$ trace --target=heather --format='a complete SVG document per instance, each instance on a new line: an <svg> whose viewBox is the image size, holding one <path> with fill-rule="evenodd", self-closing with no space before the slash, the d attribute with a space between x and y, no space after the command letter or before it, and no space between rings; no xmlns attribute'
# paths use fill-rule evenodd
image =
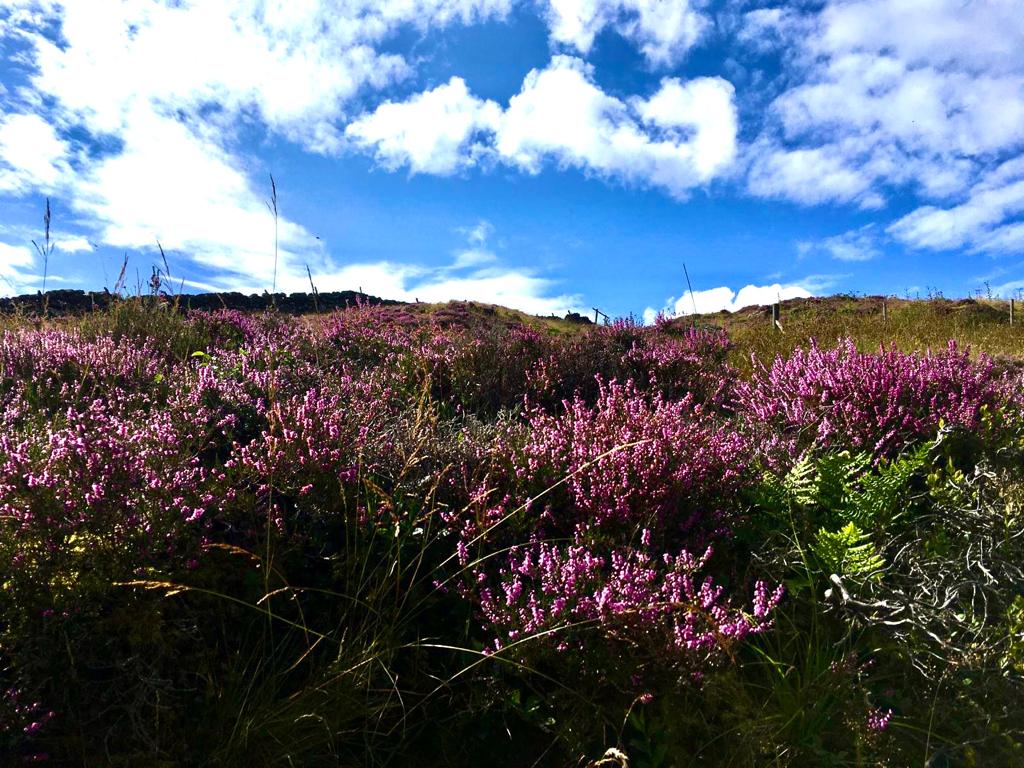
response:
<svg viewBox="0 0 1024 768"><path fill-rule="evenodd" d="M823 350L813 340L807 348L795 350L788 358L776 357L769 367L755 359L750 380L738 386L737 399L740 408L782 439L790 453L813 446L862 451L878 456L893 456L945 424L973 430L979 428L982 412L1000 401L1000 383L993 375L993 363L986 355L972 362L966 350L959 350L953 340L941 351L908 356L892 346L870 353L859 352L849 338L832 349Z"/></svg>
<svg viewBox="0 0 1024 768"><path fill-rule="evenodd" d="M1020 472L1024 449L1020 379L978 351L950 345L913 351L824 340L738 364L745 352L719 328L663 322L563 328L514 316L478 315L457 304L429 314L400 306L364 306L303 317L226 310L180 314L157 302L125 301L81 318L11 322L0 338L0 749L11 765L559 765L736 766L1011 765L1023 759L1024 727L1017 702L1024 691L1024 526Z"/></svg>

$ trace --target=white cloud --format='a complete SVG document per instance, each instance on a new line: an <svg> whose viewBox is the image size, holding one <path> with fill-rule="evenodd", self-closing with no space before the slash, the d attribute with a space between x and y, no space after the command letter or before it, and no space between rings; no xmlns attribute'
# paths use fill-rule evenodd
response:
<svg viewBox="0 0 1024 768"><path fill-rule="evenodd" d="M377 54L366 42L372 25L362 16L331 18L328 4L316 2L265 5L252 0L168 5L156 2L119 3L108 0L63 3L59 13L63 43L59 45L38 33L30 37L36 49L35 64L39 68L32 81L37 91L57 99L67 116L96 135L119 134L142 101L170 120L178 116L197 123L211 108L225 119L254 111L269 128L318 152L338 148L335 123L343 114L344 105L362 86L383 87L405 73L407 67L401 57Z"/></svg>
<svg viewBox="0 0 1024 768"><path fill-rule="evenodd" d="M688 290L678 298L669 298L661 312L664 316L675 317L696 314L707 314L722 311L734 312L749 306L758 306L771 304L777 301L795 298L805 298L814 295L813 285L791 284L784 285L776 283L762 286L748 284L737 291L725 286L692 292ZM643 314L645 322L649 323L653 322L658 313L653 307L647 307Z"/></svg>
<svg viewBox="0 0 1024 768"><path fill-rule="evenodd" d="M580 311L585 304L578 294L554 293L557 284L555 280L537 275L534 270L507 266L487 246L487 238L493 230L489 223L481 222L473 228L466 230L467 246L454 252L450 263L433 267L384 261L350 264L339 267L328 261L318 270L313 270L313 280L319 291L360 289L370 294L402 301L442 302L452 300L466 300L500 305L539 315L563 315L569 311ZM235 275L205 289L251 291L260 289L243 275ZM303 291L308 284L305 274L287 274L281 291Z"/></svg>
<svg viewBox="0 0 1024 768"><path fill-rule="evenodd" d="M670 67L678 63L701 38L711 25L710 18L700 10L703 3L693 3L686 0L547 0L545 14L549 22L551 40L569 46L584 54L591 50L596 35L606 28L610 28L634 43L652 66Z"/></svg>
<svg viewBox="0 0 1024 768"><path fill-rule="evenodd" d="M533 314L544 315L563 315L569 311L579 311L583 302L580 296L563 294L552 296L548 295L553 285L552 281L526 272L513 270L498 270L485 274L478 274L440 280L430 280L407 287L406 297L414 295L421 300L437 302L453 299L470 300L510 307Z"/></svg>
<svg viewBox="0 0 1024 768"><path fill-rule="evenodd" d="M749 188L756 195L764 197L783 197L803 204L812 205L830 202L842 202L859 201L862 208L876 208L881 204L878 195L871 191L872 177L861 170L848 164L840 151L833 147L785 149L770 142L759 142L753 146L751 153L752 159L748 179Z"/></svg>
<svg viewBox="0 0 1024 768"><path fill-rule="evenodd" d="M10 275L19 270L32 267L34 263L34 258L33 254L29 248L25 246L17 246L2 242L0 242L0 274L6 275Z"/></svg>
<svg viewBox="0 0 1024 768"><path fill-rule="evenodd" d="M1014 280L998 285L991 286L991 290L993 295L1003 298L1015 298L1019 300L1024 296L1024 280Z"/></svg>
<svg viewBox="0 0 1024 768"><path fill-rule="evenodd" d="M489 251L477 248L470 248L456 253L452 268L456 270L460 269L480 267L484 265L494 263L497 259L496 255Z"/></svg>
<svg viewBox="0 0 1024 768"><path fill-rule="evenodd" d="M36 31L27 37L36 47L34 88L54 97L96 134L116 133L128 118L133 101L143 100L160 107L159 113L196 119L212 106L232 117L254 111L273 130L316 151L336 151L339 147L338 122L344 117L346 104L362 87L381 88L408 74L409 68L402 56L377 52L373 46L406 23L425 28L507 15L511 0L347 0L341 4L324 0L223 0L218 3L92 0L57 3L53 12L60 20L63 44L58 45Z"/></svg>
<svg viewBox="0 0 1024 768"><path fill-rule="evenodd" d="M1024 145L1024 17L1016 0L997 0L967 4L954 0L831 0L818 12L762 9L748 13L736 38L757 54L775 46L783 53L783 76L789 87L773 101L763 133L750 152L750 191L759 196L782 197L803 203L844 202L871 208L882 206L891 189L905 188L937 201L960 195L994 164L1017 156Z"/></svg>
<svg viewBox="0 0 1024 768"><path fill-rule="evenodd" d="M185 125L143 110L128 117L123 135L124 151L103 159L71 183L74 208L88 215L99 229L99 238L108 245L127 248L154 248L158 239L167 250L186 252L190 257L215 270L242 275L259 286L271 287L274 268L274 223L262 197L253 190L248 177L230 156L225 156L217 144L194 135ZM312 249L316 241L301 227L284 218L280 223L280 255L279 272L302 271L301 262L292 264L297 249Z"/></svg>
<svg viewBox="0 0 1024 768"><path fill-rule="evenodd" d="M775 7L755 9L742 14L740 18L726 14L723 19L734 27L737 40L745 47L760 53L766 53L774 50L788 47L791 40L798 39L800 34L811 24L811 17L802 15L798 8Z"/></svg>
<svg viewBox="0 0 1024 768"><path fill-rule="evenodd" d="M860 2L832 3L825 11L821 46L827 50L865 50L877 52L892 50L902 59L912 63L947 64L973 71L998 71L1015 68L1014 60L1019 61L1024 43L1024 24L1018 3L1013 0L988 0L982 3L964 3L957 0L864 0ZM984 41L984 44L965 45L965 41Z"/></svg>
<svg viewBox="0 0 1024 768"><path fill-rule="evenodd" d="M57 135L54 126L35 114L12 114L3 117L0 123L0 191L17 194L22 194L33 189L49 191L56 187L64 175L70 172L68 145Z"/></svg>
<svg viewBox="0 0 1024 768"><path fill-rule="evenodd" d="M465 234L470 245L475 246L481 246L485 244L494 231L493 225L488 221L481 219L476 225L471 228L465 228L459 231Z"/></svg>
<svg viewBox="0 0 1024 768"><path fill-rule="evenodd" d="M493 102L480 100L468 92L462 79L454 78L446 85L414 96L400 104L387 103L351 125L348 132L364 147L372 148L385 167L393 169L405 163L414 172L448 173L478 163L484 156L536 174L549 162L623 181L660 187L681 198L693 187L708 182L730 165L735 155L737 127L732 85L720 78L700 78L685 82L675 78L662 79L659 90L649 99L634 97L625 102L606 93L594 83L592 67L577 58L555 55L546 69L529 71L520 92L511 98L504 112Z"/></svg>
<svg viewBox="0 0 1024 768"><path fill-rule="evenodd" d="M978 238L973 250L979 252L998 254L1014 253L1019 254L1024 252L1024 221L1017 222L1001 226Z"/></svg>
<svg viewBox="0 0 1024 768"><path fill-rule="evenodd" d="M719 174L735 155L736 122L732 86L719 78L666 79L653 99L618 100L595 86L592 70L576 58L556 57L547 69L533 71L507 109L472 95L461 77L402 102L385 102L344 129L354 98L407 77L411 67L401 55L378 51L378 45L405 24L425 29L506 17L513 0L226 0L220 3L99 0L87 3L64 0L5 0L0 36L29 45L21 59L30 80L16 100L25 114L5 116L0 125L0 190L21 196L36 191L60 194L99 244L149 249L157 239L206 267L270 283L273 273L270 225L253 165L239 154L239 127L254 122L311 152L334 153L351 143L372 151L386 168L408 167L413 173L449 174L476 163L497 161L533 172L549 161L613 179L660 187L677 196ZM640 45L652 62L670 61L695 42L705 21L689 4L631 0L582 14L615 28ZM297 253L315 246L301 225L281 217L281 270L300 269ZM571 114L558 100L563 97L588 110L581 118Z"/></svg>
<svg viewBox="0 0 1024 768"><path fill-rule="evenodd" d="M429 270L413 265L383 261L378 262L349 264L326 272L313 273L313 281L319 291L337 291L358 289L367 293L389 299L408 300L407 286L431 274ZM237 289L247 293L250 289L243 282Z"/></svg>
<svg viewBox="0 0 1024 768"><path fill-rule="evenodd" d="M87 238L73 235L61 235L56 237L55 242L55 246L56 250L66 253L72 254L86 252L91 252L95 249L93 245Z"/></svg>
<svg viewBox="0 0 1024 768"><path fill-rule="evenodd" d="M584 303L580 295L552 293L555 281L540 277L527 270L501 267L470 271L462 275L452 275L452 266L429 268L386 262L376 262L347 265L330 273L314 274L313 278L318 290L351 290L359 286L367 293L401 301L442 302L453 300L465 300L504 306L539 315L563 315L569 311L580 311ZM248 292L248 286L241 283L231 289Z"/></svg>
<svg viewBox="0 0 1024 768"><path fill-rule="evenodd" d="M453 263L445 269L455 272L466 269L476 269L482 275L489 265L496 265L499 260L497 256L489 246L488 241L494 232L494 227L489 221L481 219L474 227L461 228L457 231L466 237L467 244L465 248L455 252Z"/></svg>
<svg viewBox="0 0 1024 768"><path fill-rule="evenodd" d="M100 244L151 249L157 239L202 265L268 288L273 278L273 225L250 162L238 154L237 130L254 122L311 152L338 152L344 143L343 126L351 100L364 92L389 86L411 71L403 56L379 52L375 46L405 24L425 28L505 16L512 0L287 0L226 0L219 3L99 0L39 2L6 0L0 10L0 36L29 46L19 58L30 80L15 100L26 114L5 116L0 123L0 190L20 196L35 191L60 194ZM280 218L282 281L301 273L303 260L326 263L313 239L299 224ZM77 136L74 146L60 137Z"/></svg>
<svg viewBox="0 0 1024 768"><path fill-rule="evenodd" d="M939 249L952 249L968 245L975 251L1000 252L1019 251L1024 245L1024 222L1015 222L1011 218L1024 212L1024 156L1002 164L984 177L971 189L966 201L952 207L922 206L891 225L888 230L894 237L916 248Z"/></svg>
<svg viewBox="0 0 1024 768"><path fill-rule="evenodd" d="M446 84L419 94L402 103L387 102L377 107L375 111L349 124L345 134L359 146L373 149L380 164L391 170L407 165L411 172L446 175L472 164L487 148L475 140L484 131L495 131L501 118L501 108L493 101L479 99L470 94L462 77L454 77Z"/></svg>
<svg viewBox="0 0 1024 768"><path fill-rule="evenodd" d="M1021 93L1024 77L1019 74L992 76L914 66L882 53L845 53L833 57L814 82L795 87L777 99L774 106L788 135L795 136L825 129L837 137L847 135L870 139L872 145L898 142L906 154L975 155L1013 145L1024 137L1019 118L1024 115L1024 98Z"/></svg>
<svg viewBox="0 0 1024 768"><path fill-rule="evenodd" d="M522 89L510 101L496 139L496 148L500 158L530 172L537 172L548 159L613 178L661 187L680 197L689 189L706 182L730 164L735 154L736 121L732 85L720 78L699 78L685 83L673 77L662 81L659 90L648 100L636 97L627 103L605 93L593 82L593 68L576 58L556 55L545 70L533 70L526 76Z"/></svg>

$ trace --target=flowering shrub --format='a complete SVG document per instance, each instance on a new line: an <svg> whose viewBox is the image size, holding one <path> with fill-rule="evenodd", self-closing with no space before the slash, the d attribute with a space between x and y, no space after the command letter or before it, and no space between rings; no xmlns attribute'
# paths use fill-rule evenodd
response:
<svg viewBox="0 0 1024 768"><path fill-rule="evenodd" d="M42 411L84 404L113 390L121 395L114 399L119 403L127 399L140 406L153 400L163 388L160 381L172 363L151 341L137 345L121 344L106 336L89 340L75 330L48 329L41 331L6 331L0 341L0 406L12 398L20 397L33 408Z"/></svg>
<svg viewBox="0 0 1024 768"><path fill-rule="evenodd" d="M909 444L936 431L941 423L975 428L984 409L1000 401L1000 383L993 371L992 361L983 356L976 363L952 341L943 352L921 356L901 352L894 346L874 354L858 352L850 339L827 351L813 344L807 349L796 349L789 358L776 358L769 369L756 361L752 379L737 387L737 400L740 411L786 451L811 446L868 451L877 456L893 456Z"/></svg>
<svg viewBox="0 0 1024 768"><path fill-rule="evenodd" d="M142 415L96 399L83 408L72 407L52 415L52 423L0 431L0 570L3 586L0 603L0 674L6 687L31 690L32 706L14 706L15 725L5 737L0 722L0 743L31 757L46 753L32 745L69 714L60 703L66 682L56 671L64 657L87 658L77 640L81 637L88 643L101 643L110 636L95 629L112 609L112 583L145 576L154 569L175 572L198 554L205 526L230 496L222 471L202 465L192 450L196 436L178 430L165 410ZM31 718L19 726L19 713Z"/></svg>
<svg viewBox="0 0 1024 768"><path fill-rule="evenodd" d="M492 641L495 651L518 640L546 639L563 650L574 644L579 649L592 642L592 629L597 629L605 638L672 662L688 662L698 670L747 636L761 632L770 625L769 614L782 597L782 586L770 591L762 581L755 585L753 607L749 614L730 606L721 586L716 586L709 576L699 577L714 552L710 546L699 558L686 551L653 557L645 530L637 546L614 549L606 556L595 553L580 534L570 546L540 542L513 549L497 574L496 586L479 570L480 608L492 628L502 633Z"/></svg>
<svg viewBox="0 0 1024 768"><path fill-rule="evenodd" d="M527 438L511 469L514 479L524 482L523 493L531 498L558 481L565 482L555 495L559 502L544 501L550 511L545 517L556 530L570 530L580 522L599 526L615 521L632 530L640 526L664 528L669 537L689 531L696 523L721 516L728 501L744 483L748 459L746 440L712 415L689 394L674 402L657 393L647 395L631 382L623 383L598 381L599 394L596 403L590 407L579 395L564 404L564 412L555 416L534 408L528 417Z"/></svg>
<svg viewBox="0 0 1024 768"><path fill-rule="evenodd" d="M544 356L539 358L532 372L534 383L530 394L534 403L555 411L562 400L578 395L591 404L600 394L596 376L603 380L633 381L640 389L658 391L670 399L689 393L698 401L716 406L724 405L735 379L735 372L725 361L731 345L726 334L716 329L689 328L681 333L669 332L665 326L643 327L626 318L607 326L598 326L576 336L562 339Z"/></svg>
<svg viewBox="0 0 1024 768"><path fill-rule="evenodd" d="M556 416L533 407L524 428L514 431L495 450L509 463L488 481L502 494L499 504L489 504L491 486L479 490L480 508L461 528L460 557L465 565L476 547L470 590L479 596L481 611L495 636L493 648L533 635L561 649L588 636L587 632L565 632L581 622L593 634L697 665L716 658L733 643L762 630L781 595L759 584L752 614L730 607L723 589L709 577L696 575L707 567L714 549L707 543L726 532L736 493L749 481L747 441L720 423L688 394L677 402L640 391L635 384L598 381L599 396L592 407L579 395L564 404L564 411ZM485 557L485 552L499 552L512 545L502 557ZM522 445L512 449L517 433Z"/></svg>

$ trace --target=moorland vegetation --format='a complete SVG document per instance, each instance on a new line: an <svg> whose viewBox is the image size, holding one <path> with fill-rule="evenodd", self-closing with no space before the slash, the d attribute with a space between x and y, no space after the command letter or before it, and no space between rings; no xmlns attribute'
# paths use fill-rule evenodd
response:
<svg viewBox="0 0 1024 768"><path fill-rule="evenodd" d="M1017 365L1021 328L960 303L893 302L883 320L856 301L787 306L780 334L757 311L734 317L586 326L476 306L367 306L297 318L277 312L174 312L172 303L137 298L75 318L7 317L0 338L0 750L6 764L145 766L607 765L654 766L1008 766L1024 764L1024 391Z"/></svg>

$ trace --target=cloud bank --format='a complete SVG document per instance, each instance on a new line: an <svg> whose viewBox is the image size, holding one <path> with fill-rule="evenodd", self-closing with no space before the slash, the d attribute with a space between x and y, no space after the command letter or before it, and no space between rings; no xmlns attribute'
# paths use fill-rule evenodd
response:
<svg viewBox="0 0 1024 768"><path fill-rule="evenodd" d="M605 178L663 189L682 199L692 187L707 183L729 166L735 156L737 127L733 86L722 78L662 79L657 91L648 98L636 96L624 100L607 94L595 83L593 67L577 57L558 55L543 70L532 69L506 107L472 95L461 78L453 77L449 82L399 103L388 102L349 124L345 133L357 145L373 152L382 165L391 170L407 166L412 173L450 174L469 166L501 163L534 175L547 166L576 169Z"/></svg>
<svg viewBox="0 0 1024 768"><path fill-rule="evenodd" d="M725 286L691 292L687 290L678 298L669 298L661 311L648 306L643 312L644 323L652 324L659 314L668 317L677 317L695 314L706 314L724 311L734 312L746 307L769 305L781 300L797 298L805 298L815 295L810 288L797 284L784 285L777 283L769 285L746 285L737 291Z"/></svg>
<svg viewBox="0 0 1024 768"><path fill-rule="evenodd" d="M772 102L761 135L744 150L749 169L748 190L756 196L788 199L804 205L847 204L870 210L883 208L894 196L910 194L926 203L888 228L891 235L910 247L928 249L968 247L973 251L1003 253L1020 247L1024 228L1016 218L1024 207L1024 187L1018 184L1024 147L1024 16L1016 0L997 0L965 4L956 0L850 0L826 3L819 11L803 12L798 6L750 11L740 21L737 39L758 53L772 52L782 59L785 84Z"/></svg>

